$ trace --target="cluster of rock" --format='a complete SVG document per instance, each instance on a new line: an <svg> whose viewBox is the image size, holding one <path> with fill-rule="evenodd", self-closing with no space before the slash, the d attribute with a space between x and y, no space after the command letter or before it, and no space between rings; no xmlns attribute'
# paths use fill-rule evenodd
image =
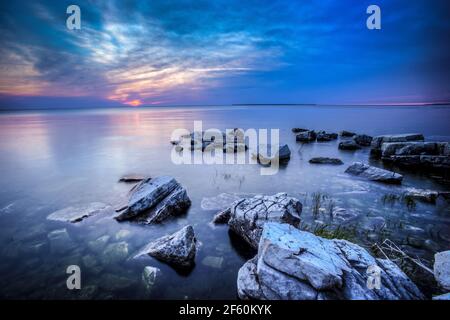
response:
<svg viewBox="0 0 450 320"><path fill-rule="evenodd" d="M115 217L117 221L132 220L147 224L159 223L168 218L185 213L191 204L190 200L185 189L172 177L167 176L162 176L154 178L147 178L143 180L131 190L128 202L125 207L118 209L119 214Z"/></svg>
<svg viewBox="0 0 450 320"><path fill-rule="evenodd" d="M254 258L246 262L239 271L237 280L238 294L241 299L282 300L334 300L338 299L357 300L385 300L408 299L424 299L423 295L411 280L391 260L374 258L362 247L344 240L330 240L319 237L311 233L299 230L291 225L272 222L268 222L264 226L258 246L258 253ZM380 286L372 289L368 284L373 278L368 277L379 275Z"/></svg>
<svg viewBox="0 0 450 320"><path fill-rule="evenodd" d="M296 134L296 141L306 143L317 141L320 142L325 142L335 140L339 137L337 133L328 133L324 131L319 131L317 132L313 130L298 128L294 128L293 127L292 132Z"/></svg>
<svg viewBox="0 0 450 320"><path fill-rule="evenodd" d="M190 150L188 151L201 150L202 152L220 149L224 152L228 153L245 152L248 148L245 139L244 130L236 128L229 132L212 131L193 132L185 136L181 136L179 140L170 141L175 147L177 151Z"/></svg>
<svg viewBox="0 0 450 320"><path fill-rule="evenodd" d="M257 248L264 224L269 221L275 222L286 223L294 226L298 226L300 222L300 217L302 209L302 204L297 198L290 197L285 193L279 193L272 196L267 196L259 195L249 198L241 199L237 201L230 207L220 212L214 217L213 222L218 223L227 223L231 230L241 238L248 244L255 249Z"/></svg>
<svg viewBox="0 0 450 320"><path fill-rule="evenodd" d="M450 148L448 142L425 142L423 134L401 134L397 135L388 135L378 136L374 138L371 144L371 154L375 157L380 157L383 161L404 167L436 170L445 172L449 172L450 168Z"/></svg>

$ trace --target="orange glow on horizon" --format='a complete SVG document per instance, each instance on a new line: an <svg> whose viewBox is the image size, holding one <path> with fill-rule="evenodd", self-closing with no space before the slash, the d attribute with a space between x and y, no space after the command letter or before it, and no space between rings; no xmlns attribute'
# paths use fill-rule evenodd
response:
<svg viewBox="0 0 450 320"><path fill-rule="evenodd" d="M129 101L124 103L131 106L136 107L142 104L142 102L138 99L134 99L136 100Z"/></svg>

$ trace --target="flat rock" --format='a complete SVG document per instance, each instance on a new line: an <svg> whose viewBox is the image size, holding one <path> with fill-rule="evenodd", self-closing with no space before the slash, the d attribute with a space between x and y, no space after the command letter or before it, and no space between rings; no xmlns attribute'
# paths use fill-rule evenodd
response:
<svg viewBox="0 0 450 320"><path fill-rule="evenodd" d="M238 235L252 247L257 248L264 224L269 221L283 222L296 226L300 223L300 216L302 209L302 204L296 198L288 197L286 193L279 193L272 196L267 196L259 195L236 202L230 209L230 218L228 222L229 228Z"/></svg>
<svg viewBox="0 0 450 320"><path fill-rule="evenodd" d="M128 183L139 182L145 179L149 179L149 177L144 175L134 174L126 174L128 175L123 175L119 180L119 182L124 182Z"/></svg>
<svg viewBox="0 0 450 320"><path fill-rule="evenodd" d="M347 150L351 151L353 150L357 150L361 149L361 146L354 141L353 140L349 140L347 141L343 141L339 143L338 148L338 149L343 150Z"/></svg>
<svg viewBox="0 0 450 320"><path fill-rule="evenodd" d="M337 165L341 165L343 164L342 160L338 159L338 158L320 157L314 157L309 160L309 163L314 164L326 164Z"/></svg>
<svg viewBox="0 0 450 320"><path fill-rule="evenodd" d="M383 135L374 137L371 143L371 150L374 155L376 155L380 153L381 149L383 143L394 142L402 142L417 141L421 141L425 140L423 134L416 133L413 133L409 134L403 134L387 135Z"/></svg>
<svg viewBox="0 0 450 320"><path fill-rule="evenodd" d="M375 167L360 162L356 162L347 168L345 172L349 174L364 178L369 180L374 181L392 184L400 184L403 178L403 176L399 174L383 169Z"/></svg>
<svg viewBox="0 0 450 320"><path fill-rule="evenodd" d="M428 203L435 204L437 199L439 195L439 192L431 190L412 188L407 188L404 194L405 197L408 197L413 199L416 200Z"/></svg>
<svg viewBox="0 0 450 320"><path fill-rule="evenodd" d="M441 287L445 289L450 290L450 250L441 252L435 254L434 259L435 257L434 268L434 275L436 280Z"/></svg>
<svg viewBox="0 0 450 320"><path fill-rule="evenodd" d="M76 245L72 240L68 233L66 228L61 228L63 229L59 229L51 231L47 236L47 237L49 241L51 250L56 253L61 254L59 253L64 253L73 249L77 246Z"/></svg>
<svg viewBox="0 0 450 320"><path fill-rule="evenodd" d="M424 299L423 295L405 274L394 263L389 260L373 258L364 248L345 240L330 240L319 237L286 224L267 222L265 226L259 243L258 254L252 259L246 262L239 271L237 280L238 294L241 299L278 300L373 300ZM378 271L381 279L381 288L376 290L368 289L367 284L369 267Z"/></svg>
<svg viewBox="0 0 450 320"><path fill-rule="evenodd" d="M139 222L148 224L159 223L172 216L176 216L185 213L191 204L190 200L185 189L173 178L169 176L162 176L151 179L149 178L142 181L132 189L127 205L119 215L115 217L118 221L129 220L135 220Z"/></svg>
<svg viewBox="0 0 450 320"><path fill-rule="evenodd" d="M68 222L74 223L82 221L84 219L97 214L102 213L109 211L112 213L112 208L108 205L99 202L95 202L90 204L73 207L69 207L54 212L47 217L48 220Z"/></svg>
<svg viewBox="0 0 450 320"><path fill-rule="evenodd" d="M201 261L202 265L216 269L221 269L224 258L223 257L207 256Z"/></svg>
<svg viewBox="0 0 450 320"><path fill-rule="evenodd" d="M193 267L196 253L196 239L193 227L188 225L173 234L162 237L150 243L134 257L138 257L147 254L167 263L180 267L186 267L184 268Z"/></svg>

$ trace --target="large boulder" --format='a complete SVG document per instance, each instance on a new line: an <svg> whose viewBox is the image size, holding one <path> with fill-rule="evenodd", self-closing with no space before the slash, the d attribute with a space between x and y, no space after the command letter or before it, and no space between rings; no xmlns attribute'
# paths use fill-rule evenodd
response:
<svg viewBox="0 0 450 320"><path fill-rule="evenodd" d="M273 223L266 223L259 243L258 254L252 259L246 262L239 271L237 280L238 294L241 299L282 300L334 300L338 299L353 300L373 300L424 299L423 295L410 279L390 260L373 258L364 248L345 240L330 240L319 237L311 233L302 231L287 224ZM375 277L379 275L381 282L380 289L369 289L367 284L370 280L368 276Z"/></svg>
<svg viewBox="0 0 450 320"><path fill-rule="evenodd" d="M421 141L425 140L423 134L415 133L411 133L413 134L405 134L387 135L383 135L374 137L371 143L371 151L373 155L380 155L381 148L383 143L394 142L404 142L417 141Z"/></svg>
<svg viewBox="0 0 450 320"><path fill-rule="evenodd" d="M196 254L196 239L193 227L188 225L173 234L162 237L150 243L137 254L135 258L145 255L149 255L167 263L179 267L188 268L193 266Z"/></svg>
<svg viewBox="0 0 450 320"><path fill-rule="evenodd" d="M288 197L286 193L280 193L270 196L258 195L254 197L240 200L235 203L230 209L229 213L224 214L224 219L228 219L228 224L231 230L239 236L255 249L258 247L259 240L264 224L269 221L287 223L297 227L300 222L300 216L302 209L302 204L296 198Z"/></svg>
<svg viewBox="0 0 450 320"><path fill-rule="evenodd" d="M436 280L441 287L445 289L450 290L450 250L441 252L435 254L434 271L434 275Z"/></svg>
<svg viewBox="0 0 450 320"><path fill-rule="evenodd" d="M191 203L186 191L175 179L169 176L162 176L153 179L149 178L142 181L132 189L128 203L126 207L122 208L120 214L115 218L119 221L128 220L134 220L148 224L161 222L171 216L175 216L186 212Z"/></svg>
<svg viewBox="0 0 450 320"><path fill-rule="evenodd" d="M402 175L383 169L375 167L360 162L356 162L347 168L345 172L349 174L361 177L369 180L392 184L401 184L403 177Z"/></svg>

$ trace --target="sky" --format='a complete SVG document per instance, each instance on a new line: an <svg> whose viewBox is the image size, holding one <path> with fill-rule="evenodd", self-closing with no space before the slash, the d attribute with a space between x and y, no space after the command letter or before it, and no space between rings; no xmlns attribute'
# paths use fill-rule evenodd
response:
<svg viewBox="0 0 450 320"><path fill-rule="evenodd" d="M245 0L172 0L48 1L0 0L0 109L98 107L119 106L130 107L160 105L202 105L312 103L319 104L398 104L444 102L450 101L450 4L445 0L338 0L287 0L283 1ZM81 30L69 30L66 26L66 8L73 3L81 8ZM366 26L367 8L371 3L381 7L381 30L368 30Z"/></svg>

